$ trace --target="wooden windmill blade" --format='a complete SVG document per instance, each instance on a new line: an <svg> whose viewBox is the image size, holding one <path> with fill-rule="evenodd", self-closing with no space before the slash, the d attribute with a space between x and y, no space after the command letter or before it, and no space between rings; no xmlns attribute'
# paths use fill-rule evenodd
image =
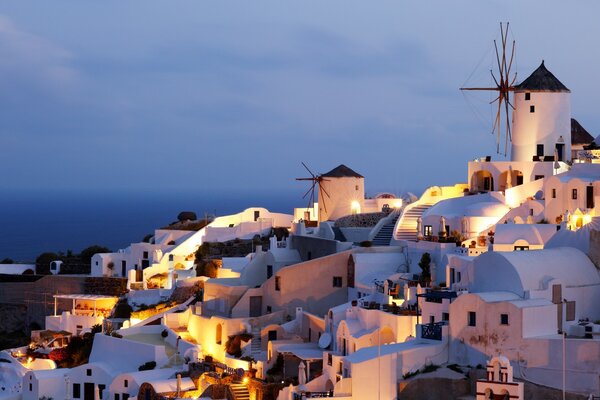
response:
<svg viewBox="0 0 600 400"><path fill-rule="evenodd" d="M513 62L515 58L515 42L513 39L510 56L507 56L507 47L508 41L509 23L506 23L506 28L500 22L500 30L501 36L500 49L496 40L493 41L495 52L498 77L497 78L493 70L489 70L496 87L464 87L459 89L465 91L497 91L498 95L490 104L497 102L498 105L491 132L492 134L496 134L497 153L500 153L500 141L504 133L504 155L507 156L508 145L512 140L512 134L510 124L510 112L515 109L510 100L510 92L515 90L513 85L516 80L516 72L511 80L511 70ZM503 130L503 124L505 125Z"/></svg>
<svg viewBox="0 0 600 400"><path fill-rule="evenodd" d="M327 212L325 197L323 194L330 198L330 196L326 190L323 187L321 183L322 181L326 181L328 180L320 177L319 177L318 181L319 185L319 199L322 203L325 212Z"/></svg>
<svg viewBox="0 0 600 400"><path fill-rule="evenodd" d="M306 178L296 178L297 181L310 181L312 182L310 187L305 193L302 198L304 199L308 196L308 201L307 210L311 209L314 205L315 195L315 187L319 182L319 177L314 174L306 165L303 161L301 163L311 176Z"/></svg>

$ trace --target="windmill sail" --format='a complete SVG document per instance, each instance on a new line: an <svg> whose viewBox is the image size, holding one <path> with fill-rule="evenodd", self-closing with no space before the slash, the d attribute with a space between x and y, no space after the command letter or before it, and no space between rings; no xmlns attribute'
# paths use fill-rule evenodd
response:
<svg viewBox="0 0 600 400"><path fill-rule="evenodd" d="M501 40L500 49L496 40L494 40L494 44L497 67L496 75L491 69L490 72L496 87L464 87L459 89L465 91L498 91L498 96L491 103L497 103L497 108L491 133L497 135L496 144L496 152L500 154L500 146L502 139L504 135L504 156L506 156L509 143L512 141L511 134L510 113L515 109L510 99L510 93L515 90L514 85L517 75L516 73L512 74L511 70L515 56L515 42L513 39L509 55L507 51L509 23L506 23L506 27L500 22Z"/></svg>

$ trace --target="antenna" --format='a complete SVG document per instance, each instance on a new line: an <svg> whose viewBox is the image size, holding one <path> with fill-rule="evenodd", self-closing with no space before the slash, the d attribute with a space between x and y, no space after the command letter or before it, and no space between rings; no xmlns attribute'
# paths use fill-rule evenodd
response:
<svg viewBox="0 0 600 400"><path fill-rule="evenodd" d="M509 142L512 142L512 135L510 121L510 112L515 109L510 100L510 92L515 90L514 86L517 76L516 71L511 80L511 69L513 61L515 57L515 41L513 40L511 46L510 55L507 54L509 23L507 22L505 28L501 22L500 27L501 38L500 49L496 40L494 40L498 77L495 75L493 70L490 70L491 75L497 87L480 87L460 88L460 90L467 91L497 91L498 95L490 104L497 102L498 106L491 133L497 135L497 153L500 154L500 145L502 133L502 123L504 119L504 156L506 156Z"/></svg>

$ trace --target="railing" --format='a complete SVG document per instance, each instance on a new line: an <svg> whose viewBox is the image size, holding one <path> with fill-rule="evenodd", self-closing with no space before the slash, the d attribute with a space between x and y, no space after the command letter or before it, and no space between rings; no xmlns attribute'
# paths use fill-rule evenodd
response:
<svg viewBox="0 0 600 400"><path fill-rule="evenodd" d="M302 400L308 398L325 398L334 397L333 395L333 391L328 391L330 392L316 392L294 393L293 395L293 399L296 400Z"/></svg>
<svg viewBox="0 0 600 400"><path fill-rule="evenodd" d="M437 322L439 323L421 324L421 337L424 339L438 340L441 341L442 339L442 326L445 325L445 322Z"/></svg>

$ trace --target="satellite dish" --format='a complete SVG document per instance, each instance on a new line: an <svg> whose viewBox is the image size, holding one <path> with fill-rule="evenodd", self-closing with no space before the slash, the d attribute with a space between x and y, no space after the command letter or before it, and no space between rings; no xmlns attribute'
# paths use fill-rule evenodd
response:
<svg viewBox="0 0 600 400"><path fill-rule="evenodd" d="M332 339L332 338L331 334L327 333L325 333L319 338L318 345L320 348L324 349L328 348L331 343Z"/></svg>

